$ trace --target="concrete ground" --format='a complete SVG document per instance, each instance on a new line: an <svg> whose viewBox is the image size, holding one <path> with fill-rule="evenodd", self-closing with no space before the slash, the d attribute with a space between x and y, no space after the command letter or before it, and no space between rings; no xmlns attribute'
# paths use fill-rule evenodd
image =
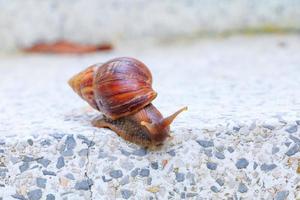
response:
<svg viewBox="0 0 300 200"><path fill-rule="evenodd" d="M300 62L300 35L262 35L260 36L238 36L226 38L203 39L198 41L178 42L174 44L123 46L110 53L100 53L83 56L21 55L0 56L0 199L48 199L241 199L300 199ZM154 88L158 93L157 99L153 102L165 116L187 104L189 110L179 116L172 125L172 136L160 149L145 149L125 141L110 130L91 127L90 120L101 114L94 111L71 90L66 82L74 74L92 64L105 61L117 56L131 56L142 60L151 69L154 80Z"/></svg>

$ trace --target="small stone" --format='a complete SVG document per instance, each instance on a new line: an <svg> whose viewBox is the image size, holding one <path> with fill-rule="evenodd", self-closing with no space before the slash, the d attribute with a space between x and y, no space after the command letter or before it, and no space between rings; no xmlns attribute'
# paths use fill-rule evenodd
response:
<svg viewBox="0 0 300 200"><path fill-rule="evenodd" d="M300 125L300 120L296 120L296 124L299 125Z"/></svg>
<svg viewBox="0 0 300 200"><path fill-rule="evenodd" d="M297 125L292 125L294 126L291 126L286 129L284 130L289 133L293 133L297 132Z"/></svg>
<svg viewBox="0 0 300 200"><path fill-rule="evenodd" d="M255 162L254 161L253 167L254 171L258 166L259 165Z"/></svg>
<svg viewBox="0 0 300 200"><path fill-rule="evenodd" d="M67 150L74 149L76 145L76 142L73 136L74 135L68 135L65 141L66 148Z"/></svg>
<svg viewBox="0 0 300 200"><path fill-rule="evenodd" d="M240 127L234 126L233 129L233 131L237 132L242 128Z"/></svg>
<svg viewBox="0 0 300 200"><path fill-rule="evenodd" d="M205 148L212 147L214 146L214 143L211 139L210 141L206 140L196 140L197 143L201 146Z"/></svg>
<svg viewBox="0 0 300 200"><path fill-rule="evenodd" d="M51 171L46 170L42 170L43 175L56 176L56 173Z"/></svg>
<svg viewBox="0 0 300 200"><path fill-rule="evenodd" d="M108 153L103 151L101 148L99 152L98 158L102 158L100 159L105 158L108 156Z"/></svg>
<svg viewBox="0 0 300 200"><path fill-rule="evenodd" d="M211 186L211 188L210 188L213 192L218 193L219 191L219 189L215 186Z"/></svg>
<svg viewBox="0 0 300 200"><path fill-rule="evenodd" d="M198 195L197 193L187 193L186 196L188 198L194 197Z"/></svg>
<svg viewBox="0 0 300 200"><path fill-rule="evenodd" d="M294 141L294 143L298 144L299 146L300 144L300 138L296 137L292 135L290 135L289 138Z"/></svg>
<svg viewBox="0 0 300 200"><path fill-rule="evenodd" d="M146 155L147 154L147 150L144 148L139 148L141 149L137 149L132 152L132 154L137 156L141 156L141 157Z"/></svg>
<svg viewBox="0 0 300 200"><path fill-rule="evenodd" d="M273 125L265 124L263 125L262 126L262 127L270 130L274 130L275 128Z"/></svg>
<svg viewBox="0 0 300 200"><path fill-rule="evenodd" d="M136 177L138 175L140 168L135 168L131 173L132 178L133 177Z"/></svg>
<svg viewBox="0 0 300 200"><path fill-rule="evenodd" d="M61 140L65 135L66 134L58 133L54 133L49 135L51 136L57 140Z"/></svg>
<svg viewBox="0 0 300 200"><path fill-rule="evenodd" d="M125 185L129 183L129 176L128 175L124 177L120 182L121 185Z"/></svg>
<svg viewBox="0 0 300 200"><path fill-rule="evenodd" d="M150 173L150 170L148 169L141 169L139 173L140 176L143 177L148 177Z"/></svg>
<svg viewBox="0 0 300 200"><path fill-rule="evenodd" d="M210 149L204 149L204 152L206 156L211 157L212 157L212 150Z"/></svg>
<svg viewBox="0 0 300 200"><path fill-rule="evenodd" d="M12 195L10 196L13 197L15 199L22 200L26 200L26 199L23 195L17 194Z"/></svg>
<svg viewBox="0 0 300 200"><path fill-rule="evenodd" d="M277 147L273 146L272 149L272 154L274 154L278 153L280 149Z"/></svg>
<svg viewBox="0 0 300 200"><path fill-rule="evenodd" d="M224 183L224 179L219 178L215 180L217 181L216 182L221 186L223 186L225 182Z"/></svg>
<svg viewBox="0 0 300 200"><path fill-rule="evenodd" d="M275 164L265 164L265 163L261 165L260 169L265 172L268 172L276 168L278 166Z"/></svg>
<svg viewBox="0 0 300 200"><path fill-rule="evenodd" d="M25 162L31 162L35 160L34 157L28 156L23 156L22 161Z"/></svg>
<svg viewBox="0 0 300 200"><path fill-rule="evenodd" d="M22 173L27 170L29 169L29 162L23 162L23 164L19 166L19 169L21 173Z"/></svg>
<svg viewBox="0 0 300 200"><path fill-rule="evenodd" d="M57 161L56 168L60 169L61 168L65 165L64 158L63 156L60 156Z"/></svg>
<svg viewBox="0 0 300 200"><path fill-rule="evenodd" d="M217 163L210 162L209 161L206 165L208 169L212 170L216 170L217 166Z"/></svg>
<svg viewBox="0 0 300 200"><path fill-rule="evenodd" d="M296 153L300 151L300 148L298 144L294 144L285 154L288 156L292 156L296 154Z"/></svg>
<svg viewBox="0 0 300 200"><path fill-rule="evenodd" d="M180 197L181 199L185 199L186 197L186 196L185 192L181 192Z"/></svg>
<svg viewBox="0 0 300 200"><path fill-rule="evenodd" d="M42 193L41 189L36 189L34 190L33 190L27 193L27 195L29 199L30 200L37 200L41 199L42 195Z"/></svg>
<svg viewBox="0 0 300 200"><path fill-rule="evenodd" d="M126 156L127 156L127 157L131 155L131 153L123 149L120 149L121 153Z"/></svg>
<svg viewBox="0 0 300 200"><path fill-rule="evenodd" d="M42 166L43 164L43 167L47 168L51 161L47 159L41 158L37 160L37 163L41 164Z"/></svg>
<svg viewBox="0 0 300 200"><path fill-rule="evenodd" d="M33 144L33 140L32 139L28 139L27 142L31 147Z"/></svg>
<svg viewBox="0 0 300 200"><path fill-rule="evenodd" d="M50 146L51 145L51 141L48 139L46 139L42 141L39 143L43 146Z"/></svg>
<svg viewBox="0 0 300 200"><path fill-rule="evenodd" d="M109 182L113 179L106 179L105 175L104 177L103 175L102 178L103 182Z"/></svg>
<svg viewBox="0 0 300 200"><path fill-rule="evenodd" d="M176 156L176 153L174 149L167 152L167 153L173 157Z"/></svg>
<svg viewBox="0 0 300 200"><path fill-rule="evenodd" d="M151 168L157 170L158 168L158 162L151 162Z"/></svg>
<svg viewBox="0 0 300 200"><path fill-rule="evenodd" d="M65 175L65 177L71 180L75 180L75 178L73 174L69 173Z"/></svg>
<svg viewBox="0 0 300 200"><path fill-rule="evenodd" d="M249 166L249 161L248 163L247 159L243 158L242 158L238 159L238 160L235 165L236 165L237 169L240 169L247 168L248 164Z"/></svg>
<svg viewBox="0 0 300 200"><path fill-rule="evenodd" d="M233 153L234 151L235 150L231 147L229 147L227 148L228 152Z"/></svg>
<svg viewBox="0 0 300 200"><path fill-rule="evenodd" d="M47 179L41 178L36 178L36 185L41 188L45 188L46 186Z"/></svg>
<svg viewBox="0 0 300 200"><path fill-rule="evenodd" d="M109 173L112 178L119 178L123 176L123 174L121 170L113 170L109 172Z"/></svg>
<svg viewBox="0 0 300 200"><path fill-rule="evenodd" d="M287 199L288 195L289 195L289 191L285 190L283 191L277 192L275 196L274 200L283 200Z"/></svg>
<svg viewBox="0 0 300 200"><path fill-rule="evenodd" d="M225 155L221 152L217 152L219 151L215 152L215 157L219 159L225 159Z"/></svg>
<svg viewBox="0 0 300 200"><path fill-rule="evenodd" d="M132 193L132 191L126 189L122 189L124 190L121 190L121 194L124 199L129 199L131 197Z"/></svg>
<svg viewBox="0 0 300 200"><path fill-rule="evenodd" d="M53 194L49 194L46 196L46 200L55 200L55 196Z"/></svg>
<svg viewBox="0 0 300 200"><path fill-rule="evenodd" d="M152 184L152 179L153 178L149 177L147 179L147 184L150 185Z"/></svg>
<svg viewBox="0 0 300 200"><path fill-rule="evenodd" d="M90 140L86 137L83 135L79 135L81 134L77 135L77 138L83 140L82 143L84 143L89 147L91 147L95 145L95 142L91 140Z"/></svg>
<svg viewBox="0 0 300 200"><path fill-rule="evenodd" d="M78 152L79 157L80 156L84 156L85 158L88 154L88 149L86 148L81 150Z"/></svg>
<svg viewBox="0 0 300 200"><path fill-rule="evenodd" d="M183 182L185 179L185 174L181 173L175 173L176 178L177 182Z"/></svg>
<svg viewBox="0 0 300 200"><path fill-rule="evenodd" d="M238 187L238 191L241 193L246 193L248 190L247 186L243 183L240 183Z"/></svg>
<svg viewBox="0 0 300 200"><path fill-rule="evenodd" d="M291 143L292 142L285 142L285 144L284 142L285 146L289 147Z"/></svg>
<svg viewBox="0 0 300 200"><path fill-rule="evenodd" d="M93 181L91 179L87 179L85 180L81 180L83 181L76 182L75 187L76 190L89 190L93 184Z"/></svg>

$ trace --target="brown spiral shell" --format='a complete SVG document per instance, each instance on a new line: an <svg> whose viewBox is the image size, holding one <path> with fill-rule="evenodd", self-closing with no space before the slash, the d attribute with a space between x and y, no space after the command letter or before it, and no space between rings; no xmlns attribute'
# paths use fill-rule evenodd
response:
<svg viewBox="0 0 300 200"><path fill-rule="evenodd" d="M104 113L108 117L114 120L134 113L138 111L150 103L158 95L152 88L152 77L151 73L144 63L133 58L123 57L110 60L103 64L94 65L81 72L70 79L69 83L75 92L90 104L94 108Z"/></svg>

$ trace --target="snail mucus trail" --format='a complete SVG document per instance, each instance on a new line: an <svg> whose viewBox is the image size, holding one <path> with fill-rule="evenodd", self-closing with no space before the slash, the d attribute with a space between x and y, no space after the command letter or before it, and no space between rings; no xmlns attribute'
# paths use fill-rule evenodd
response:
<svg viewBox="0 0 300 200"><path fill-rule="evenodd" d="M184 107L168 117L164 118L162 115L151 102L158 95L152 88L152 77L151 73L144 63L133 58L123 57L110 60L103 64L96 64L89 67L83 71L73 76L68 83L77 94L95 109L103 113L104 117L98 117L91 122L95 127L107 128L111 129L124 139L145 146L162 144L165 139L170 136L170 125L179 113L188 109Z"/></svg>

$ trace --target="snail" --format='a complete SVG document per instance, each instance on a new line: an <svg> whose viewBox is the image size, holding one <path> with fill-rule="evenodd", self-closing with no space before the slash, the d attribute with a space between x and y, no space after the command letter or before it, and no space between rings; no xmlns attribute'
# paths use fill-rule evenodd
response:
<svg viewBox="0 0 300 200"><path fill-rule="evenodd" d="M72 89L93 108L103 113L104 117L99 117L93 120L91 124L97 127L111 129L124 139L134 143L146 146L162 144L166 138L170 136L170 125L179 113L187 109L187 107L182 108L165 119L155 106L150 102L156 98L157 94L152 88L152 76L150 71L144 63L136 59L127 57L121 57L110 60L103 64L96 64L89 67L83 71L73 76L68 82Z"/></svg>

